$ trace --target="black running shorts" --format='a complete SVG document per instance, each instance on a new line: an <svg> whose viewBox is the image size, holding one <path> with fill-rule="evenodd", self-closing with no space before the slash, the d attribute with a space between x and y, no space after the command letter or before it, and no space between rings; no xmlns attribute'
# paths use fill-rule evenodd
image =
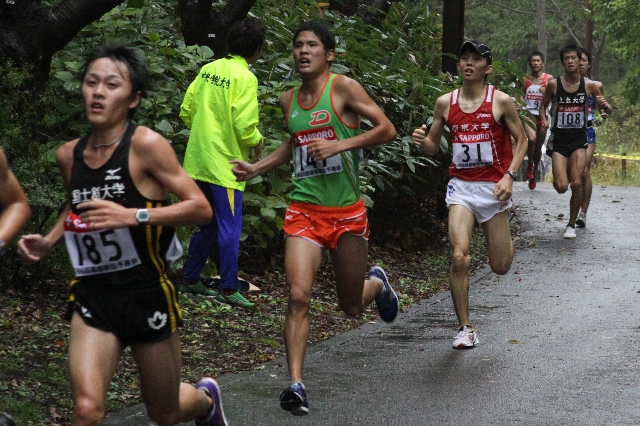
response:
<svg viewBox="0 0 640 426"><path fill-rule="evenodd" d="M70 319L74 311L78 313L87 325L114 334L125 347L133 344L152 343L164 340L177 331L177 327L182 326L182 315L177 299L177 292L174 284L165 277L161 282L156 281L124 286L111 286L96 282L89 277L84 277L80 280L74 279L71 284L71 292L68 303L68 318Z"/></svg>
<svg viewBox="0 0 640 426"><path fill-rule="evenodd" d="M573 133L552 132L547 146L552 146L553 152L557 152L565 157L569 158L573 152L579 149L586 149L588 145L586 132L583 131L579 132Z"/></svg>

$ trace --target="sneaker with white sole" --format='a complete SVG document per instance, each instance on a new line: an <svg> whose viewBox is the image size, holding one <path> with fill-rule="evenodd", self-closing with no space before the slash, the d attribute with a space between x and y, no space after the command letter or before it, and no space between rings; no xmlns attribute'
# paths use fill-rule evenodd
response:
<svg viewBox="0 0 640 426"><path fill-rule="evenodd" d="M566 239L575 239L576 237L576 232L575 227L572 226L568 224L563 235L563 238Z"/></svg>
<svg viewBox="0 0 640 426"><path fill-rule="evenodd" d="M287 411L290 411L292 415L301 416L307 415L309 411L309 407L304 384L298 382L292 384L280 393L280 404L281 408Z"/></svg>
<svg viewBox="0 0 640 426"><path fill-rule="evenodd" d="M460 328L458 333L452 344L453 348L458 349L472 348L476 346L479 342L477 335L471 326L466 326L466 325Z"/></svg>
<svg viewBox="0 0 640 426"><path fill-rule="evenodd" d="M576 226L579 227L583 228L586 227L586 212L582 211L581 210L576 220Z"/></svg>

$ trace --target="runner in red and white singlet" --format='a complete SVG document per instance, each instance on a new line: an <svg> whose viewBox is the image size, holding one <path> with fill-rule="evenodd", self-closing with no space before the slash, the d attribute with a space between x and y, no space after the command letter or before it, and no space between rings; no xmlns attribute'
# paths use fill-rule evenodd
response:
<svg viewBox="0 0 640 426"><path fill-rule="evenodd" d="M470 263L469 248L475 221L480 222L489 247L489 262L493 271L499 274L506 274L510 268L514 254L513 243L510 235L508 210L511 205L512 185L527 150L527 139L513 100L506 94L485 83L486 77L493 71L491 49L476 40L463 43L457 68L462 76L463 87L438 98L434 111L433 121L428 136L424 125L412 133L412 143L431 155L439 152L441 139L446 125L450 128L453 154L453 158L449 169L452 178L448 183L446 201L449 208L449 238L453 247L452 265L450 271L450 289L460 329L453 343L453 348L473 348L479 341L469 318L469 269ZM516 143L515 150L512 144L512 136Z"/></svg>

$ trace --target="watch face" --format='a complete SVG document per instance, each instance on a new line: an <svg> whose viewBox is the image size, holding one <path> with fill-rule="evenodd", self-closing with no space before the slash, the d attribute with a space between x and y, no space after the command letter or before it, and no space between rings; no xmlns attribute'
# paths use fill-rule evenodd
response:
<svg viewBox="0 0 640 426"><path fill-rule="evenodd" d="M150 217L149 213L147 209L138 209L136 213L136 218L139 223L145 223L149 221Z"/></svg>

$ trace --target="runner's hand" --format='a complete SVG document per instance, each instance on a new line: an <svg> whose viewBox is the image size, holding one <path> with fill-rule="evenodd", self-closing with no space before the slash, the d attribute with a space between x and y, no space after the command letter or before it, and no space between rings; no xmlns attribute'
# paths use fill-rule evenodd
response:
<svg viewBox="0 0 640 426"><path fill-rule="evenodd" d="M248 181L256 177L258 174L254 165L245 161L241 160L233 160L229 163L234 165L232 171L236 177L236 181L243 182Z"/></svg>
<svg viewBox="0 0 640 426"><path fill-rule="evenodd" d="M89 225L89 229L115 229L138 225L138 221L135 217L136 209L126 207L111 201L99 199L92 199L92 200L78 204L77 208L81 211L80 216L83 222Z"/></svg>
<svg viewBox="0 0 640 426"><path fill-rule="evenodd" d="M414 130L411 137L411 141L412 145L418 148L422 149L422 145L426 136L427 127L425 123L419 128Z"/></svg>
<svg viewBox="0 0 640 426"><path fill-rule="evenodd" d="M513 179L510 175L505 175L496 185L493 192L496 196L498 200L502 201L506 201L511 198L512 192Z"/></svg>
<svg viewBox="0 0 640 426"><path fill-rule="evenodd" d="M307 147L307 156L311 159L317 162L324 160L340 153L339 144L335 141L328 140L323 138L311 138Z"/></svg>
<svg viewBox="0 0 640 426"><path fill-rule="evenodd" d="M52 246L49 241L45 239L42 235L36 234L28 234L30 235L25 235L18 241L17 252L20 262L26 265L30 265L36 263L46 256L50 251Z"/></svg>

